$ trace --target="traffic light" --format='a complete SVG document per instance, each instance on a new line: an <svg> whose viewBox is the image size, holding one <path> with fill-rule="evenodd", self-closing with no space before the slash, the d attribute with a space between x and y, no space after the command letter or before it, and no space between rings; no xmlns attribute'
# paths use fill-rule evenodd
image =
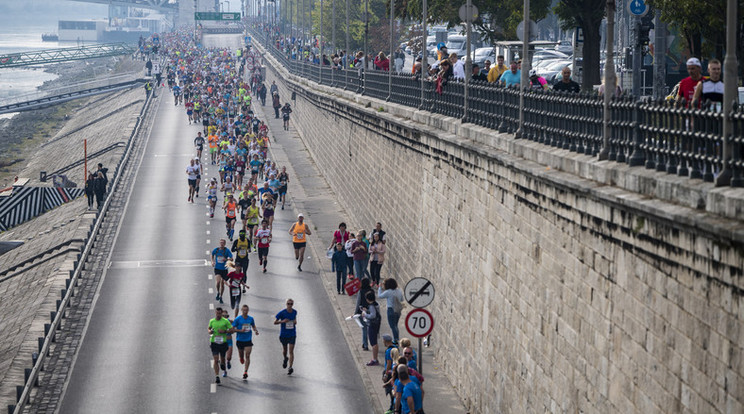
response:
<svg viewBox="0 0 744 414"><path fill-rule="evenodd" d="M650 40L649 37L649 31L654 28L653 19L654 21L654 15L653 10L649 10L647 14L640 19L640 25L638 33L638 46L647 46Z"/></svg>

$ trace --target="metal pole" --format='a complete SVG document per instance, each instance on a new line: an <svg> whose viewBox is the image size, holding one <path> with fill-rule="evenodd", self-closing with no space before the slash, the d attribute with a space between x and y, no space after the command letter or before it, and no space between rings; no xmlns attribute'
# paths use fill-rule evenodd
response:
<svg viewBox="0 0 744 414"><path fill-rule="evenodd" d="M462 122L467 122L469 90L469 84L472 74L471 49L472 21L472 0L467 0L466 3L467 12L466 31L466 51L465 70L464 101Z"/></svg>
<svg viewBox="0 0 744 414"><path fill-rule="evenodd" d="M606 7L607 14L606 25L606 57L605 66L603 115L603 128L602 132L603 142L603 147L599 154L599 160L608 160L610 151L610 118L611 120L610 105L611 98L616 90L616 76L613 57L614 53L614 29L616 5L615 0L607 0Z"/></svg>
<svg viewBox="0 0 744 414"><path fill-rule="evenodd" d="M529 55L530 21L529 16L530 4L530 0L524 0L523 13L523 24L524 28L523 33L523 40L521 61L522 61L520 72L520 88L519 111L519 122L518 129L515 134L515 138L521 138L524 133L524 101L525 89L528 85L528 75L530 68Z"/></svg>
<svg viewBox="0 0 744 414"><path fill-rule="evenodd" d="M368 58L367 60L368 52L368 38L369 26L368 22L369 18L368 5L369 0L365 0L365 14L364 18L365 24L364 47L363 68L362 75L363 73L363 93L366 92L366 74L368 67Z"/></svg>
<svg viewBox="0 0 744 414"><path fill-rule="evenodd" d="M419 109L423 109L425 106L425 77L428 73L428 60L426 44L427 39L427 25L428 5L427 0L423 0L422 17L422 41L421 45L422 49L422 60L420 82L421 80L421 101ZM415 60L414 63L415 66Z"/></svg>
<svg viewBox="0 0 744 414"><path fill-rule="evenodd" d="M349 0L346 0L345 7L346 5L345 16L346 23L345 28L345 44L344 61L345 83L345 90L348 86L348 74L350 66L349 51Z"/></svg>
<svg viewBox="0 0 744 414"><path fill-rule="evenodd" d="M720 174L716 177L715 186L744 186L744 180L740 176L732 180L731 162L732 152L733 121L732 117L733 105L737 95L738 77L737 75L738 63L736 55L737 4L737 0L727 0L727 7L726 38L726 51L724 63L724 75L723 122L723 146L722 150L723 168Z"/></svg>
<svg viewBox="0 0 744 414"><path fill-rule="evenodd" d="M422 376L423 374L423 346L422 339L420 336L418 339L418 371Z"/></svg>
<svg viewBox="0 0 744 414"><path fill-rule="evenodd" d="M88 173L87 162L88 158L87 157L87 139L84 139L84 175L83 182L84 184L87 180Z"/></svg>
<svg viewBox="0 0 744 414"><path fill-rule="evenodd" d="M667 32L666 25L661 19L661 10L656 8L655 12L654 25L655 29L654 50L654 69L653 92L653 99L658 100L664 98L666 94L666 66L665 62L667 46L666 41Z"/></svg>
<svg viewBox="0 0 744 414"><path fill-rule="evenodd" d="M322 83L322 77L323 55L323 0L320 0L320 12L319 35L319 83Z"/></svg>
<svg viewBox="0 0 744 414"><path fill-rule="evenodd" d="M385 101L390 101L392 97L392 84L393 62L393 54L394 50L393 48L394 42L393 38L394 34L394 14L395 0L391 0L390 5L390 37L389 41L388 70L388 95Z"/></svg>
<svg viewBox="0 0 744 414"><path fill-rule="evenodd" d="M336 8L335 4L336 0L332 0L332 50L331 54L335 54L337 52L336 35Z"/></svg>
<svg viewBox="0 0 744 414"><path fill-rule="evenodd" d="M634 41L633 44L633 57L632 68L633 72L632 77L632 94L637 100L641 95L641 84L642 80L641 75L642 64L640 36L641 38L641 20L637 15L632 18L632 29Z"/></svg>

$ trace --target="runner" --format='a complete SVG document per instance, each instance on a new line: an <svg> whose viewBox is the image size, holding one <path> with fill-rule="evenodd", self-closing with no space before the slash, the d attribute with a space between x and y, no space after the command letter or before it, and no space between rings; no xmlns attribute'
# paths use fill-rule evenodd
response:
<svg viewBox="0 0 744 414"><path fill-rule="evenodd" d="M191 102L187 96L186 98L186 102L184 106L185 106L187 114L189 124L190 126L193 121L193 109L194 105L192 101ZM186 95L186 93L183 94Z"/></svg>
<svg viewBox="0 0 744 414"><path fill-rule="evenodd" d="M258 241L258 248L259 266L263 266L263 273L266 273L267 269L268 255L270 245L272 238L271 230L268 227L268 220L264 218L261 223L261 228L257 230L255 236Z"/></svg>
<svg viewBox="0 0 744 414"><path fill-rule="evenodd" d="M227 266L229 270L228 277L228 281L230 293L230 301L231 309L234 309L234 316L237 317L239 307L242 295L249 286L245 285L246 275L242 272L240 268L236 267L236 263L232 262L228 262Z"/></svg>
<svg viewBox="0 0 744 414"><path fill-rule="evenodd" d="M246 230L242 229L239 233L239 238L234 241L231 250L233 252L235 252L235 261L236 265L240 266L241 271L244 276L244 283L245 281L245 275L247 275L247 271L249 264L249 254L251 251L252 244L250 239L246 238ZM237 315L237 308L236 310L236 317Z"/></svg>
<svg viewBox="0 0 744 414"><path fill-rule="evenodd" d="M255 229L254 228L258 226L259 219L263 218L260 214L260 210L256 203L256 198L251 196L251 202L250 206L246 209L245 216L246 218L245 225L249 233L251 243L254 247L254 251L257 249L256 244L254 240Z"/></svg>
<svg viewBox="0 0 744 414"><path fill-rule="evenodd" d="M288 189L289 176L286 171L286 167L282 167L282 170L278 177L280 184L278 190L278 202L281 202L281 209L284 210L286 198L287 189Z"/></svg>
<svg viewBox="0 0 744 414"><path fill-rule="evenodd" d="M196 178L195 189L194 196L198 198L199 196L199 191L200 187L201 177L203 173L203 168L199 158L198 157L194 159L195 166L197 166L198 170ZM193 197L192 200L193 202Z"/></svg>
<svg viewBox="0 0 744 414"><path fill-rule="evenodd" d="M223 313L223 309L218 306L215 310L215 317L209 321L208 327L208 331L210 335L210 346L214 362L213 363L213 367L215 375L215 383L220 384L219 372L220 368L226 371L225 361L228 348L226 335L232 328L232 324L222 317Z"/></svg>
<svg viewBox="0 0 744 414"><path fill-rule="evenodd" d="M232 325L235 329L236 335L236 343L238 350L240 360L244 367L243 379L247 380L248 374L247 374L250 364L250 356L252 352L253 343L252 342L252 334L259 335L259 333L254 321L254 318L248 315L249 307L247 304L242 306L240 315L235 318Z"/></svg>
<svg viewBox="0 0 744 414"><path fill-rule="evenodd" d="M283 368L287 368L289 366L287 374L289 375L293 374L294 351L296 340L297 311L293 309L294 302L292 298L286 300L286 309L284 309L277 314L274 323L274 325L280 324L280 336L279 338L282 345L283 353Z"/></svg>
<svg viewBox="0 0 744 414"><path fill-rule="evenodd" d="M196 181L198 173L198 168L195 164L195 162L192 158L189 165L186 168L186 173L188 178L188 182L189 188L187 201L193 203L193 198L195 190L196 185Z"/></svg>
<svg viewBox="0 0 744 414"><path fill-rule="evenodd" d="M293 242L296 260L300 261L297 268L301 273L302 271L301 266L303 262L306 245L306 235L312 235L308 225L304 221L304 216L300 213L298 216L298 221L292 225L292 226L289 230L289 234L293 236Z"/></svg>
<svg viewBox="0 0 744 414"><path fill-rule="evenodd" d="M287 102L281 109L283 119L283 123L284 129L288 131L289 127L290 113L291 115L292 111L290 104Z"/></svg>
<svg viewBox="0 0 744 414"><path fill-rule="evenodd" d="M226 264L228 259L232 259L232 253L225 247L226 243L225 239L220 239L218 248L213 249L211 257L212 259L212 265L214 269L215 279L217 293L216 298L220 303L224 303L222 297L224 290L224 283L228 280Z"/></svg>
<svg viewBox="0 0 744 414"><path fill-rule="evenodd" d="M223 369L223 377L227 377L227 370L231 370L231 360L233 351L233 347L232 332L234 332L234 329L232 329L232 324L229 318L229 312L227 309L223 309L222 317L228 322L230 323L231 328L226 335L227 341L226 341L228 349L225 356L226 362L226 369Z"/></svg>
<svg viewBox="0 0 744 414"><path fill-rule="evenodd" d="M197 156L197 158L201 158L204 144L205 140L203 136L201 131L199 131L196 138L194 140L194 144L196 148Z"/></svg>
<svg viewBox="0 0 744 414"><path fill-rule="evenodd" d="M211 160L211 164L215 165L217 160L218 150L218 139L217 135L213 134L209 134L207 140L208 140Z"/></svg>
<svg viewBox="0 0 744 414"><path fill-rule="evenodd" d="M213 218L217 200L217 194L219 189L216 178L212 178L211 182L207 185L207 191L209 206L209 214L210 218Z"/></svg>
<svg viewBox="0 0 744 414"><path fill-rule="evenodd" d="M233 240L234 228L237 216L237 203L234 199L232 193L228 192L225 200L223 204L223 210L225 211L226 219L226 232L229 239L231 241Z"/></svg>

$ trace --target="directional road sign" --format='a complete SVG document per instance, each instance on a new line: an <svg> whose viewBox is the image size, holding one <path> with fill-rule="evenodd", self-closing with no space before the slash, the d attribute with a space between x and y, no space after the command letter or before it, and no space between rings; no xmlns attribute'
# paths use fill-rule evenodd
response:
<svg viewBox="0 0 744 414"><path fill-rule="evenodd" d="M195 12L195 20L204 20L227 21L240 21L240 12L227 12L223 13L213 12Z"/></svg>
<svg viewBox="0 0 744 414"><path fill-rule="evenodd" d="M649 10L649 6L646 4L644 0L629 0L627 6L628 11L631 15L639 17L643 17L647 14Z"/></svg>
<svg viewBox="0 0 744 414"><path fill-rule="evenodd" d="M428 306L433 301L435 292L434 288L431 282L424 278L418 277L411 280L406 284L404 293L407 302L412 306L416 308L422 308Z"/></svg>
<svg viewBox="0 0 744 414"><path fill-rule="evenodd" d="M415 337L420 338L428 336L432 332L434 324L434 319L430 312L424 309L415 309L408 313L405 323L407 329L410 334Z"/></svg>

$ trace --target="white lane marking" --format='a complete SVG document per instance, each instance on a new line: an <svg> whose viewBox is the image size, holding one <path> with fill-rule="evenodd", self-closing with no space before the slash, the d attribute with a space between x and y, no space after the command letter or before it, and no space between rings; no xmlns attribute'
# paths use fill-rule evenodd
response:
<svg viewBox="0 0 744 414"><path fill-rule="evenodd" d="M208 292L210 295L214 293L214 292L213 288L209 288L208 291Z"/></svg>
<svg viewBox="0 0 744 414"><path fill-rule="evenodd" d="M214 310L214 304L210 303L209 305L209 309L212 310Z"/></svg>
<svg viewBox="0 0 744 414"><path fill-rule="evenodd" d="M217 390L216 386L217 387L215 383L211 383L213 384L210 384L210 393L216 393L216 388ZM212 413L215 414L217 413Z"/></svg>
<svg viewBox="0 0 744 414"><path fill-rule="evenodd" d="M210 235L211 233L210 229L209 231L208 229L206 232L207 235Z"/></svg>
<svg viewBox="0 0 744 414"><path fill-rule="evenodd" d="M209 256L210 255L210 251L208 249L205 253L207 253L205 254Z"/></svg>
<svg viewBox="0 0 744 414"><path fill-rule="evenodd" d="M209 280L212 280L213 279L213 275L211 274L209 274L208 277ZM210 293L212 293L211 291Z"/></svg>
<svg viewBox="0 0 744 414"><path fill-rule="evenodd" d="M206 244L211 244L211 240L210 239L206 239Z"/></svg>
<svg viewBox="0 0 744 414"><path fill-rule="evenodd" d="M210 221L208 219L206 222L206 225L210 225Z"/></svg>

